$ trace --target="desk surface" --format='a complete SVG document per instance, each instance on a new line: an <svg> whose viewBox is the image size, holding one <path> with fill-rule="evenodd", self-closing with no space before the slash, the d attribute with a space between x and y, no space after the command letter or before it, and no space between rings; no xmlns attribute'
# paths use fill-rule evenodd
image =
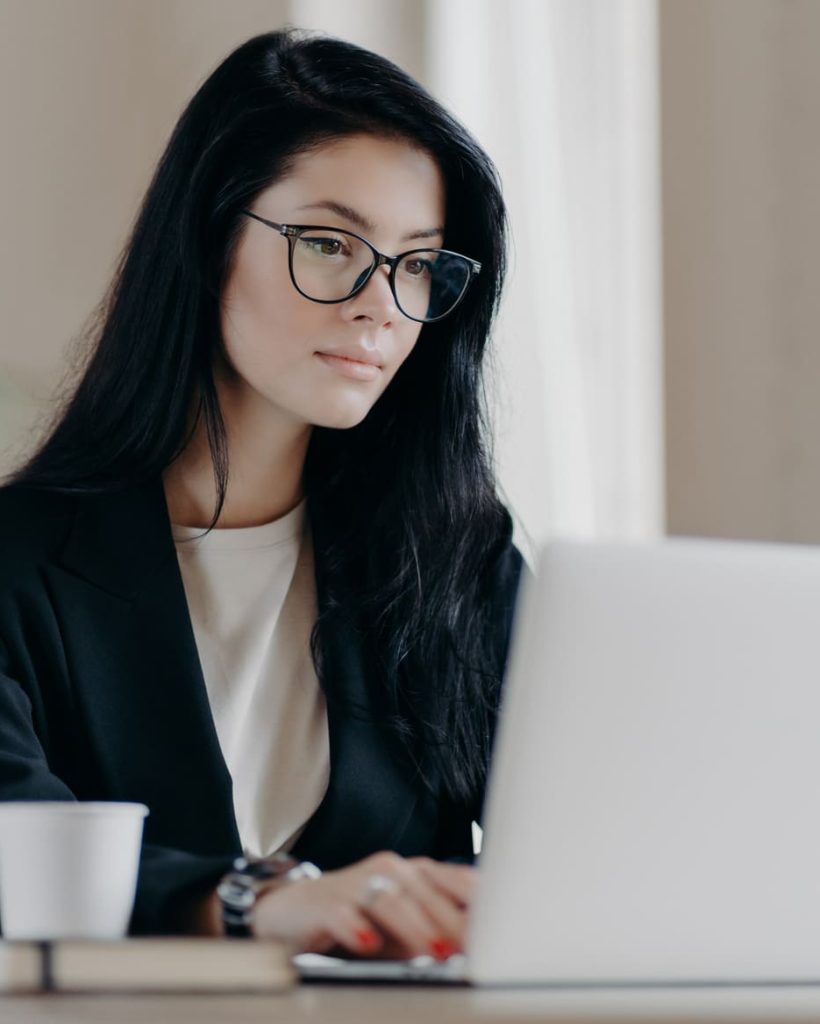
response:
<svg viewBox="0 0 820 1024"><path fill-rule="evenodd" d="M150 1020L162 1024L289 1024L300 1021L345 1024L459 1024L467 1021L494 1024L541 1021L598 1024L605 1022L700 1022L723 1021L781 1024L786 1021L820 1021L820 987L663 989L647 990L543 990L531 989L477 990L412 985L380 986L310 984L281 995L261 996L60 996L0 997L0 1023L11 1024L135 1024Z"/></svg>

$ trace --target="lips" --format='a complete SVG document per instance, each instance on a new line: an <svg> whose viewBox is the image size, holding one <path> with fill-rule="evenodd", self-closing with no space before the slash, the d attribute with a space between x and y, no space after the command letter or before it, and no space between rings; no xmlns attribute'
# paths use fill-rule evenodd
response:
<svg viewBox="0 0 820 1024"><path fill-rule="evenodd" d="M329 353L316 352L317 358L336 373L346 378L358 381L373 381L378 379L382 372L381 368L377 363L360 361L361 360Z"/></svg>
<svg viewBox="0 0 820 1024"><path fill-rule="evenodd" d="M346 348L323 351L316 353L321 356L330 356L334 358L348 360L352 362L375 366L381 368L383 365L383 356L379 350L359 348Z"/></svg>

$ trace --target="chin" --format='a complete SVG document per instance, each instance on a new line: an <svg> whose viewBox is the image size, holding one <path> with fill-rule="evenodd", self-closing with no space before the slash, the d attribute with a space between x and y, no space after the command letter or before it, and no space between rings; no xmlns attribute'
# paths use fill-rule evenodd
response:
<svg viewBox="0 0 820 1024"><path fill-rule="evenodd" d="M370 412L371 406L366 407L331 409L325 408L312 419L313 425L332 429L350 429L361 424Z"/></svg>

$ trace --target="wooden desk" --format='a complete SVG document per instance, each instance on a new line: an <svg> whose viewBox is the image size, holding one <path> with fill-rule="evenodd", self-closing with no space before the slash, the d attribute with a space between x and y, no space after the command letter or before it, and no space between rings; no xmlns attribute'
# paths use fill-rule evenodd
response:
<svg viewBox="0 0 820 1024"><path fill-rule="evenodd" d="M0 1023L5 1024L181 1024L290 1024L297 1022L337 1024L511 1024L540 1021L603 1024L607 1022L656 1022L660 1024L723 1021L780 1024L787 1021L820 1021L820 987L781 988L570 991L528 990L477 990L412 986L376 986L309 984L280 996L176 996L80 997L76 996L0 997Z"/></svg>

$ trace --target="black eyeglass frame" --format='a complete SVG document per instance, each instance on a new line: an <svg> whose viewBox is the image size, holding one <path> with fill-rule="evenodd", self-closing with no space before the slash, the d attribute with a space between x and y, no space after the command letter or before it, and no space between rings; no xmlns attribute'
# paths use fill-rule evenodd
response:
<svg viewBox="0 0 820 1024"><path fill-rule="evenodd" d="M389 285L397 307L405 317L419 323L432 323L440 321L450 315L461 302L474 279L480 272L482 266L480 262L456 252L440 248L419 248L407 251L394 256L388 256L380 252L365 238L350 230L324 225L301 225L283 224L271 221L247 209L242 209L242 213L275 230L287 239L289 248L288 264L291 281L298 292L308 300L322 304L337 304L348 300L360 292L366 285L380 265L389 265ZM323 231L347 233L361 242L373 253L374 263L362 281L347 295L338 299L318 299L305 293L299 286L294 275L293 264L294 244L304 231ZM422 319L410 315L403 308L397 294L395 282L396 269L399 263L408 256L424 252L434 252L457 257L466 262L469 272L462 290L453 304L445 313L434 318Z"/></svg>

